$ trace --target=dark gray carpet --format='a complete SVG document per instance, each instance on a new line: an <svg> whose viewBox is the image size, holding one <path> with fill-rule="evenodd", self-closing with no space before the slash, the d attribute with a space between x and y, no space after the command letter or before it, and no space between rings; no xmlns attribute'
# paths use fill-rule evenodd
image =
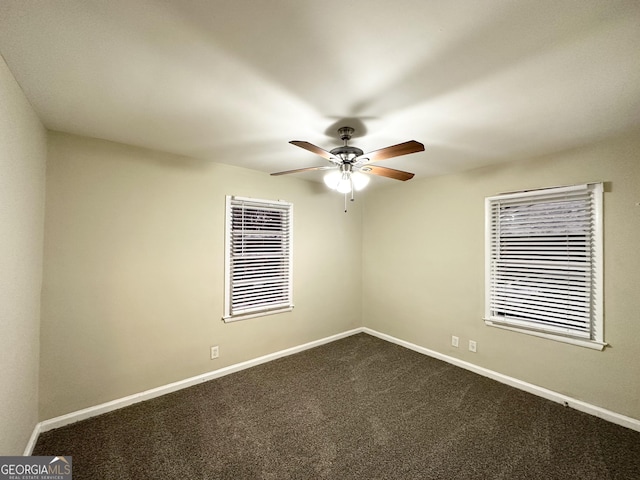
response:
<svg viewBox="0 0 640 480"><path fill-rule="evenodd" d="M74 480L125 479L487 479L640 479L640 433L598 419L365 334L361 334L40 435L33 455L73 455Z"/></svg>

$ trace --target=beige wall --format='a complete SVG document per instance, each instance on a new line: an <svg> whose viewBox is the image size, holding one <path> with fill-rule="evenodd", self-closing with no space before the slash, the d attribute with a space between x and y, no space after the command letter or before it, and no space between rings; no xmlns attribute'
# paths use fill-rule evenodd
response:
<svg viewBox="0 0 640 480"><path fill-rule="evenodd" d="M369 191L344 215L340 197L326 191L322 185L286 177L271 177L263 173L59 133L49 134L41 358L40 419L46 419L364 325L423 346L632 417L640 419L640 364L637 360L640 264L636 249L640 231L640 171L638 133L550 157L523 161ZM612 346L601 352L488 327L482 322L484 290L484 197L504 191L606 180L605 209L605 338ZM287 200L295 203L295 311L229 324L222 323L224 195L228 194ZM209 346L220 345L221 359L209 360ZM478 341L478 353L472 354L465 348L469 338ZM451 334L461 337L461 349L450 347Z"/></svg>
<svg viewBox="0 0 640 480"><path fill-rule="evenodd" d="M640 256L638 252L640 233L640 166L640 131L625 136L561 154L408 183L394 188L370 192L363 211L363 319L366 326L422 346L635 418L640 420ZM501 192L605 180L605 340L612 346L602 352L484 326L484 197ZM450 346L452 333L460 337L461 346L457 349ZM478 341L478 353L468 351L468 339Z"/></svg>
<svg viewBox="0 0 640 480"><path fill-rule="evenodd" d="M49 138L42 321L40 419L46 419L358 327L361 323L361 260L350 247L361 245L361 215L357 201L346 215L342 210L341 197L326 191L320 184L161 153L98 140L51 132ZM224 205L227 194L294 202L294 312L223 324ZM220 345L220 359L210 360L209 347Z"/></svg>
<svg viewBox="0 0 640 480"><path fill-rule="evenodd" d="M0 428L0 455L21 455L38 420L37 413L39 346L40 294L42 275L42 251L44 215L46 152L46 132L8 69L4 59L0 58L0 310Z"/></svg>

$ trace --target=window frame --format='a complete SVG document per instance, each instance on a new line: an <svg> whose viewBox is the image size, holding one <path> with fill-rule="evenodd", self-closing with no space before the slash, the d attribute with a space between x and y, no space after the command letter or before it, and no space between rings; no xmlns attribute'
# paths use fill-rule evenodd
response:
<svg viewBox="0 0 640 480"><path fill-rule="evenodd" d="M601 350L607 345L604 341L603 296L604 292L603 279L603 183L590 183L570 186L555 187L501 194L485 198L485 305L484 320L486 325L594 349ZM559 201L563 195L567 198L575 198L586 193L590 202L589 215L591 227L585 238L591 241L588 258L589 262L589 280L585 280L585 284L589 283L588 295L590 302L584 326L588 326L588 334L550 326L548 322L529 319L517 319L496 315L493 306L496 299L503 301L512 295L497 294L494 298L494 287L500 274L496 272L500 249L494 249L494 245L502 239L507 244L506 235L501 236L499 221L494 213L494 206L504 202L508 205L514 202L526 202L530 205L541 205L551 201L555 198ZM531 300L534 295L518 293L525 300ZM534 245L535 254L539 254L542 243ZM533 269L533 266L519 265L518 268ZM513 305L523 307L514 302L506 307L507 312ZM553 299L547 307L552 307L557 300ZM574 246L573 255L580 249ZM534 301L540 305L539 296ZM543 251L550 255L550 249ZM572 219L566 218L567 223Z"/></svg>
<svg viewBox="0 0 640 480"><path fill-rule="evenodd" d="M293 204L285 201L266 200L239 196L227 195L225 199L225 231L224 306L223 321L227 323L256 317L276 314L290 311L294 308L293 299ZM234 311L234 276L233 234L238 233L238 229L234 229L233 222L233 214L234 208L251 208L260 210L285 212L286 219L282 229L278 231L285 239L280 247L273 247L274 251L279 250L283 251L284 266L280 279L285 285L284 289L286 292L284 301L276 301L276 299L271 303L246 307ZM239 257L245 259L255 257L255 255ZM277 231L269 230L269 234L272 235Z"/></svg>

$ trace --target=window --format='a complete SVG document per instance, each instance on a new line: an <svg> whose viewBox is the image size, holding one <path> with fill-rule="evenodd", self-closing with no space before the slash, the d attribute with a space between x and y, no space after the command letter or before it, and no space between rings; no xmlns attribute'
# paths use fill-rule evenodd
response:
<svg viewBox="0 0 640 480"><path fill-rule="evenodd" d="M485 323L491 325L598 349L604 349L602 303L603 284L602 259L602 183L505 194L487 198L485 202L486 228L486 276Z"/></svg>
<svg viewBox="0 0 640 480"><path fill-rule="evenodd" d="M233 196L226 196L225 289L225 309L223 320L227 322L263 315L289 311L293 308L292 297L292 227L293 205L285 202L260 200Z"/></svg>

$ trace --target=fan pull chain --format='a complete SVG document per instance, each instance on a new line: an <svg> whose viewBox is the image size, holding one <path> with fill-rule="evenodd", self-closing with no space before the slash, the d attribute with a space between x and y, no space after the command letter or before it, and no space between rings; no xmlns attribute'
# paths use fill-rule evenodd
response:
<svg viewBox="0 0 640 480"><path fill-rule="evenodd" d="M353 203L354 199L354 186L353 177L351 173L349 177L350 183L351 190L350 188L351 197L350 199Z"/></svg>

